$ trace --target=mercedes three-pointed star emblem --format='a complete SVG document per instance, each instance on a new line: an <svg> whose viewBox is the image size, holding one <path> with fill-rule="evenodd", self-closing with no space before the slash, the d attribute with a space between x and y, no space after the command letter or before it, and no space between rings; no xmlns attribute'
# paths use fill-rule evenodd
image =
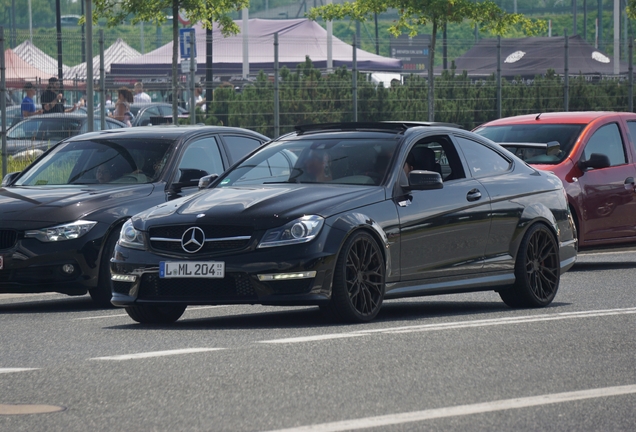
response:
<svg viewBox="0 0 636 432"><path fill-rule="evenodd" d="M205 233L201 228L197 227L191 227L186 230L183 235L181 241L181 245L183 250L188 253L195 253L202 249L205 243Z"/></svg>

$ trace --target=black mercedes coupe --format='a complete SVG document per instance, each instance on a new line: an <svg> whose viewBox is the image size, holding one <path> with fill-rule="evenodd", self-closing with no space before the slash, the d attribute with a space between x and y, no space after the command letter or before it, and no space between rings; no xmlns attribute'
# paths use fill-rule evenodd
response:
<svg viewBox="0 0 636 432"><path fill-rule="evenodd" d="M156 206L136 215L123 225L111 264L112 304L124 307L132 319L141 323L168 323L178 320L189 305L248 304L281 305L317 305L337 321L364 322L376 317L384 299L476 291L495 290L510 307L540 307L549 305L556 295L561 274L573 265L577 256L577 238L561 181L551 173L534 169L498 145L476 134L456 128L411 122L383 122L301 126L260 148L198 193Z"/></svg>
<svg viewBox="0 0 636 432"><path fill-rule="evenodd" d="M58 292L73 295L90 294L99 305L112 307L109 264L122 224L134 214L158 204L196 192L199 178L214 173L219 174L269 139L251 130L216 126L157 126L119 129L83 134L66 140L47 151L21 173L11 173L4 178L0 190L0 293Z"/></svg>

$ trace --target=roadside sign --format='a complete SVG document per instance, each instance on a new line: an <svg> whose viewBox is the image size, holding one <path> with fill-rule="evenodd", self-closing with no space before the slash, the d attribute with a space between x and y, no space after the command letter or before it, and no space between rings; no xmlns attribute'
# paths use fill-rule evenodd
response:
<svg viewBox="0 0 636 432"><path fill-rule="evenodd" d="M183 59L187 59L191 57L192 53L190 52L191 46L191 42L192 40L194 52L192 56L197 57L196 49L196 45L195 28L181 28L180 31L179 37L180 57Z"/></svg>
<svg viewBox="0 0 636 432"><path fill-rule="evenodd" d="M187 17L184 9L180 9L178 15L178 19L181 24L185 26L189 25L192 23L191 22Z"/></svg>

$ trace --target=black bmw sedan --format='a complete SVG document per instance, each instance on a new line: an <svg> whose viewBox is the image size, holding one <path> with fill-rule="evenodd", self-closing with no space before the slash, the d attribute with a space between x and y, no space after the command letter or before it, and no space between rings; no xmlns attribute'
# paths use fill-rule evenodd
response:
<svg viewBox="0 0 636 432"><path fill-rule="evenodd" d="M269 139L264 136L245 129L209 126L166 127L162 126L118 129L85 134L67 139L46 152L22 172L7 174L0 189L0 293L58 292L73 295L90 294L97 304L110 306L111 292L108 261L112 255L122 224L132 215L155 205L197 192L199 178L211 174L220 174L231 165Z"/></svg>
<svg viewBox="0 0 636 432"><path fill-rule="evenodd" d="M577 254L577 241L562 184L553 174L532 168L501 147L471 132L432 124L388 122L304 126L267 144L215 180L208 189L155 207L134 216L123 225L111 264L114 305L123 306L133 320L145 324L177 321L188 305L223 304L317 305L335 319L361 323L377 316L384 299L476 291L495 290L510 307L541 307L550 304L558 291L560 275L574 264Z"/></svg>

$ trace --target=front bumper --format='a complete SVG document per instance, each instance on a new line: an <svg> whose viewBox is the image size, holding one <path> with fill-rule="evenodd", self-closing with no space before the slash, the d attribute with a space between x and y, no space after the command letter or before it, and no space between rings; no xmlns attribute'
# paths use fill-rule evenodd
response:
<svg viewBox="0 0 636 432"><path fill-rule="evenodd" d="M0 271L0 293L23 293L56 292L72 295L81 295L86 294L87 290L97 285L99 273L99 256L103 239L103 233L96 227L80 239L57 242L45 243L33 238L19 238L12 247L1 250L2 264Z"/></svg>
<svg viewBox="0 0 636 432"><path fill-rule="evenodd" d="M336 252L324 252L318 243L313 245L299 245L255 250L223 256L216 256L197 260L223 261L225 265L225 277L221 279L193 278L159 278L159 266L161 261L173 261L186 260L191 257L163 257L150 252L126 248L117 245L114 256L111 260L111 271L113 292L112 303L117 306L126 306L137 303L178 303L190 305L241 304L298 305L313 305L327 302L330 296ZM280 280L263 280L263 275L298 275ZM119 281L123 276L134 276L134 282Z"/></svg>

